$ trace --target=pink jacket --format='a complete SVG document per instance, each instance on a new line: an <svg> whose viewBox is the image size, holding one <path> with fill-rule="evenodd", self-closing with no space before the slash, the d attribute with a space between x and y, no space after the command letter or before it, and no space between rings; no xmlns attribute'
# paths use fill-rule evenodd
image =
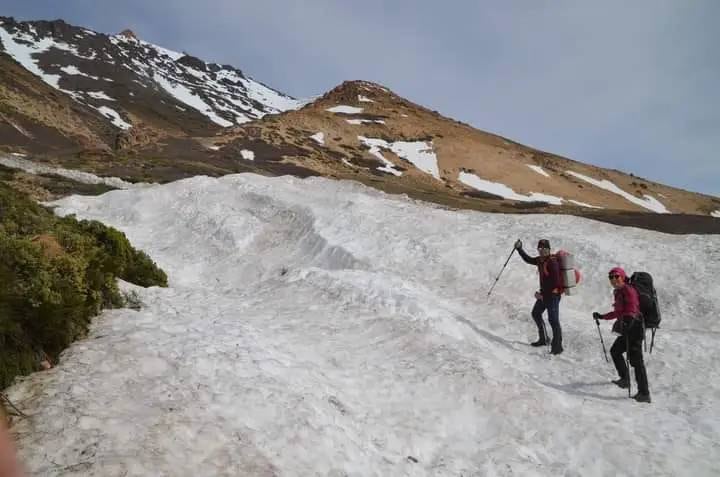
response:
<svg viewBox="0 0 720 477"><path fill-rule="evenodd" d="M608 320L621 318L625 316L637 317L640 313L638 293L633 286L626 284L621 288L614 290L614 298L613 311L601 316L602 319Z"/></svg>

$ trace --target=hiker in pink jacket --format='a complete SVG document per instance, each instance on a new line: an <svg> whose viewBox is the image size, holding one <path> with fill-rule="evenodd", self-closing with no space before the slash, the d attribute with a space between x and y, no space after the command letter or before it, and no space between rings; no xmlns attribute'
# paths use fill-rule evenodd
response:
<svg viewBox="0 0 720 477"><path fill-rule="evenodd" d="M610 270L608 277L614 289L614 298L613 311L605 314L593 313L594 319L616 320L612 330L620 334L610 349L612 358L620 378L612 382L624 389L628 388L630 384L629 371L622 354L626 352L628 360L635 370L638 392L634 397L635 401L651 403L648 385L647 374L643 359L642 344L644 337L638 293L635 288L627 283L627 277L624 270L618 266Z"/></svg>

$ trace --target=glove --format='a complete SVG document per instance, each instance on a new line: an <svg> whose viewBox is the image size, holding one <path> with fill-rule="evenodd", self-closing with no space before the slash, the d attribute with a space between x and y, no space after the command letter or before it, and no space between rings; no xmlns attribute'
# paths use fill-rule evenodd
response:
<svg viewBox="0 0 720 477"><path fill-rule="evenodd" d="M597 312L593 312L592 317L596 320L602 319L602 315L601 314Z"/></svg>
<svg viewBox="0 0 720 477"><path fill-rule="evenodd" d="M515 242L514 247L516 249L521 249L522 247L522 241L519 239Z"/></svg>

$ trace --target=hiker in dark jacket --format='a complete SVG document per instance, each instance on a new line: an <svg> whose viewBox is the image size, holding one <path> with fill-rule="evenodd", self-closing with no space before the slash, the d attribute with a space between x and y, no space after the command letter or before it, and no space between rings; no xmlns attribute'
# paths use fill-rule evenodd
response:
<svg viewBox="0 0 720 477"><path fill-rule="evenodd" d="M614 300L613 311L605 314L593 313L594 319L617 320L613 326L613 331L621 334L611 347L611 355L620 378L612 382L624 389L628 388L630 384L629 370L622 355L628 351L628 360L635 370L638 392L634 397L635 401L650 403L651 401L648 385L647 373L644 363L642 349L642 342L644 337L638 293L634 287L626 283L627 277L624 270L618 266L610 270L608 277L614 289Z"/></svg>
<svg viewBox="0 0 720 477"><path fill-rule="evenodd" d="M559 354L563 352L562 339L562 333L559 318L559 305L563 289L560 268L557 258L551 254L550 242L545 239L540 239L537 247L539 256L531 257L523 250L521 240L516 241L515 246L523 260L528 264L537 266L539 276L540 290L535 293L536 301L532 310L531 314L537 326L539 338L530 345L534 346L542 346L548 344L542 313L547 309L549 322L553 334L551 344L551 354Z"/></svg>

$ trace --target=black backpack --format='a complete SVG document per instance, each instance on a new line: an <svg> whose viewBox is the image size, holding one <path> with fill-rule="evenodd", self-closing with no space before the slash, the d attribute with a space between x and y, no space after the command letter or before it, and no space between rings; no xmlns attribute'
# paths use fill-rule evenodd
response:
<svg viewBox="0 0 720 477"><path fill-rule="evenodd" d="M652 350L656 329L660 327L661 315L658 303L656 291L654 287L652 276L646 272L634 272L630 278L629 282L636 290L638 294L640 307L640 311L643 317L643 322L644 328L652 330L652 339L650 349L650 353Z"/></svg>

